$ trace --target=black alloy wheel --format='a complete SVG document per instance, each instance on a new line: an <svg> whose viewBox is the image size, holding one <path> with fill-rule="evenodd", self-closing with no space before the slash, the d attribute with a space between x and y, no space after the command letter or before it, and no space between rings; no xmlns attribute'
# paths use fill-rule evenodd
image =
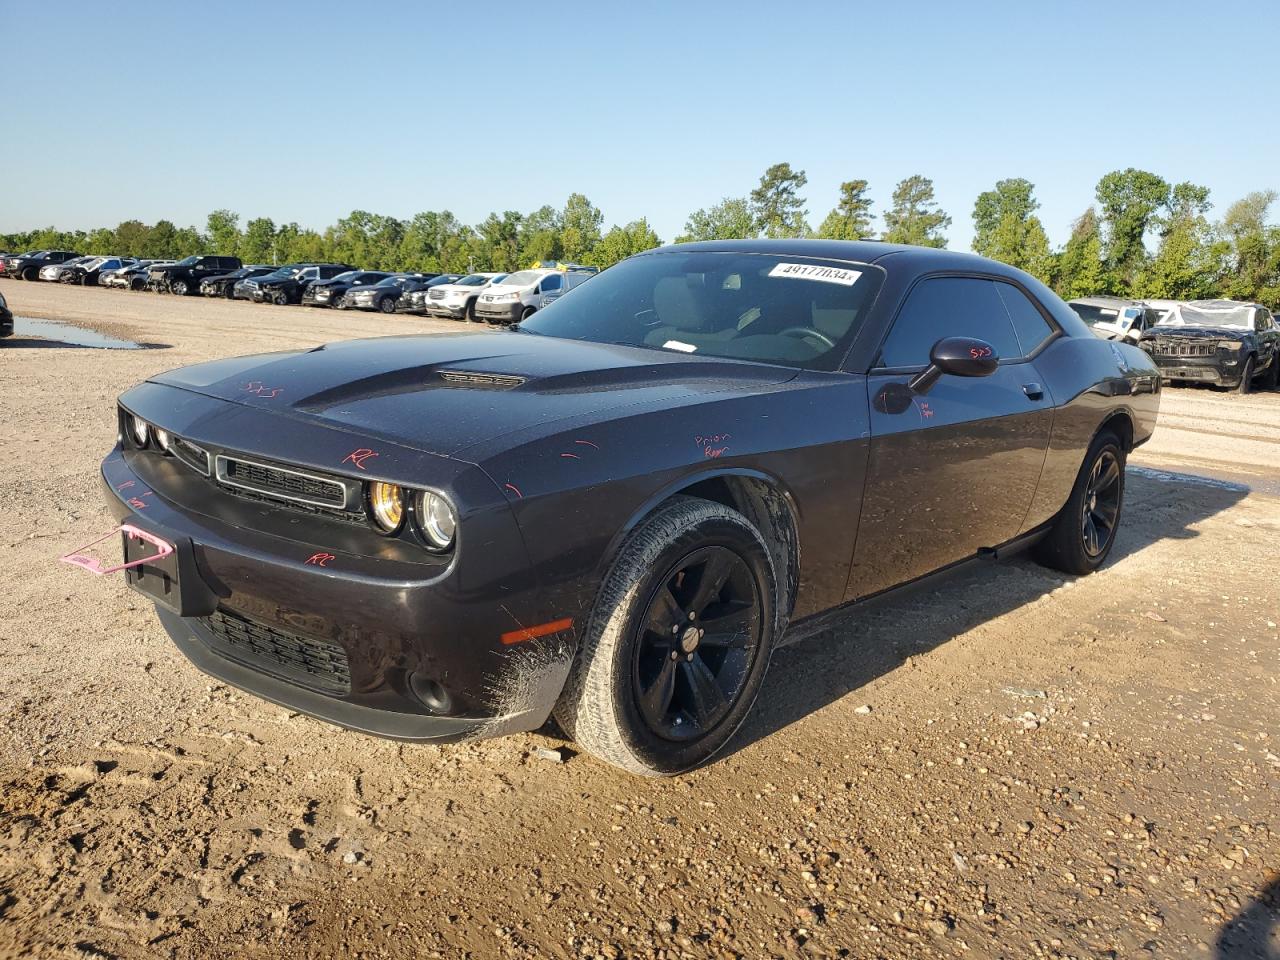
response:
<svg viewBox="0 0 1280 960"><path fill-rule="evenodd" d="M395 312L396 308L396 301L390 297L383 297L379 302L378 307L381 312L385 314L391 314Z"/></svg>
<svg viewBox="0 0 1280 960"><path fill-rule="evenodd" d="M1120 511L1121 467L1118 459L1112 451L1108 449L1102 452L1095 462L1086 485L1082 506L1081 527L1085 552L1093 559L1105 553L1114 536Z"/></svg>
<svg viewBox="0 0 1280 960"><path fill-rule="evenodd" d="M730 712L744 692L761 638L762 622L760 598L756 578L743 558L725 546L702 547L677 563L658 583L640 620L632 665L632 683L636 704L648 728L663 739L678 741L696 739L712 731Z"/></svg>

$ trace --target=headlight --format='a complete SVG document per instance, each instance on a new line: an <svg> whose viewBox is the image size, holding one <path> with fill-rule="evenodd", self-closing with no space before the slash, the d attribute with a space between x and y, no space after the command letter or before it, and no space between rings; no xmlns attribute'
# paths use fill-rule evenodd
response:
<svg viewBox="0 0 1280 960"><path fill-rule="evenodd" d="M1217 343L1218 349L1237 350L1243 346L1243 342L1235 340L1222 340Z"/></svg>
<svg viewBox="0 0 1280 960"><path fill-rule="evenodd" d="M456 531L456 515L449 501L441 495L430 491L423 491L417 495L414 505L415 517L419 530L432 548L439 550L448 549L453 543Z"/></svg>
<svg viewBox="0 0 1280 960"><path fill-rule="evenodd" d="M166 453L170 452L170 436L167 431L157 427L152 429L152 435L156 443L162 451Z"/></svg>
<svg viewBox="0 0 1280 960"><path fill-rule="evenodd" d="M397 484L375 481L370 484L368 494L368 509L374 521L383 532L394 533L400 528L404 515L404 502L401 488Z"/></svg>
<svg viewBox="0 0 1280 960"><path fill-rule="evenodd" d="M149 437L149 428L147 423L143 420L135 415L129 415L129 425L131 434L137 446L141 448L147 445Z"/></svg>
<svg viewBox="0 0 1280 960"><path fill-rule="evenodd" d="M511 301L519 298L519 293L508 293L504 294L499 294L495 296L495 300L500 301Z"/></svg>

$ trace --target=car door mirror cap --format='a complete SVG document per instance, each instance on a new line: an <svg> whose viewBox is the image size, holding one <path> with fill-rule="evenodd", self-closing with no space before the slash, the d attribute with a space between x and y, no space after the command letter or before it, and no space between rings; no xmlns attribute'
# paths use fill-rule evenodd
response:
<svg viewBox="0 0 1280 960"><path fill-rule="evenodd" d="M938 340L931 349L929 366L910 380L907 385L914 393L922 395L928 392L943 374L964 377L986 377L994 373L998 366L999 358L994 349L988 342L976 338L960 337L949 337Z"/></svg>

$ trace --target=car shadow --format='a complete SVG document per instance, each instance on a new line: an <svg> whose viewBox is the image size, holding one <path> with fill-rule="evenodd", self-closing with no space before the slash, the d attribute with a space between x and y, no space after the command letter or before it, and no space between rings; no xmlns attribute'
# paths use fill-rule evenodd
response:
<svg viewBox="0 0 1280 960"><path fill-rule="evenodd" d="M1280 960L1280 872L1273 871L1259 896L1248 904L1221 928L1215 947L1214 957L1218 960Z"/></svg>
<svg viewBox="0 0 1280 960"><path fill-rule="evenodd" d="M982 624L1042 597L1072 578L1039 565L1026 554L1005 561L976 560L839 611L815 630L798 624L776 652L757 703L742 728L720 756L726 756L782 730L901 666L908 657L923 654ZM1250 492L1247 486L1163 471L1156 478L1131 471L1127 474L1125 512L1108 565L1164 539L1188 539L1199 535L1193 525L1236 504Z"/></svg>
<svg viewBox="0 0 1280 960"><path fill-rule="evenodd" d="M52 339L21 337L16 336L0 340L0 350L23 349L62 349L69 348L119 351L142 350L156 350L171 349L172 345L164 343L134 342L128 347L107 347Z"/></svg>

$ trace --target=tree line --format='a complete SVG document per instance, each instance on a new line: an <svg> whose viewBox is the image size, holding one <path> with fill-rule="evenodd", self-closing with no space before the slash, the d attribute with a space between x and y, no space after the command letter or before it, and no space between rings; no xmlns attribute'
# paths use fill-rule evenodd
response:
<svg viewBox="0 0 1280 960"><path fill-rule="evenodd" d="M1139 298L1194 299L1215 296L1280 304L1280 227L1267 225L1276 192L1256 191L1229 205L1219 220L1210 219L1209 188L1187 182L1171 183L1149 171L1130 168L1105 174L1096 185L1094 202L1076 219L1065 245L1053 249L1038 215L1033 183L1021 178L1002 179L975 198L973 251L1021 268L1045 281L1066 298L1102 293ZM136 219L89 231L38 230L0 235L0 249L56 248L157 258L177 258L195 253L235 254L247 263L271 264L304 261L341 261L372 269L440 272L509 271L550 259L605 267L662 243L645 218L603 230L604 216L583 194L573 193L561 208L546 205L530 213L494 212L477 225L464 224L448 210L420 212L407 220L358 210L321 231L259 217L241 224L240 215L224 208L209 213L203 230L162 220L150 226ZM953 219L936 202L933 180L917 173L896 184L877 230L866 179L843 182L834 206L814 230L802 192L809 181L804 171L780 162L769 167L753 190L691 213L676 241L800 237L864 239L942 247Z"/></svg>

